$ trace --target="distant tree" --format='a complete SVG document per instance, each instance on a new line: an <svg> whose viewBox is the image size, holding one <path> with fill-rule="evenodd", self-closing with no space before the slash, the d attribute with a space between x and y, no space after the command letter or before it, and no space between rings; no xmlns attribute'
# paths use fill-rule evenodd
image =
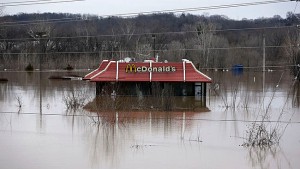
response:
<svg viewBox="0 0 300 169"><path fill-rule="evenodd" d="M0 16L1 18L4 14L4 7L0 7Z"/></svg>
<svg viewBox="0 0 300 169"><path fill-rule="evenodd" d="M5 29L4 27L0 27L0 38L4 38L6 36ZM4 22L4 18L2 17L4 12L3 13L4 9L3 7L0 7L0 24ZM5 47L5 42L1 41L0 42L0 51L4 51ZM4 61L3 63L4 59L4 55L2 53L2 56L0 58L2 57L2 62L0 62L0 68L1 70L4 66Z"/></svg>
<svg viewBox="0 0 300 169"><path fill-rule="evenodd" d="M25 45L23 49L26 53L34 52L39 54L30 59L35 59L29 62L36 63L35 67L37 67L41 66L41 68L45 65L45 66L51 62L46 54L49 49L52 48L53 43L50 38L52 37L53 26L51 24L45 23L41 23L43 24L37 24L28 26L27 29L27 36L30 38L27 38L29 42L29 45ZM32 51L27 51L30 50Z"/></svg>
<svg viewBox="0 0 300 169"><path fill-rule="evenodd" d="M209 67L212 68L226 68L230 66L230 63L232 63L232 60L229 58L232 58L232 56L229 56L229 52L228 48L230 47L227 39L223 36L213 36L213 42L211 50L210 48L210 53L211 57L209 59Z"/></svg>
<svg viewBox="0 0 300 169"><path fill-rule="evenodd" d="M0 25L0 64L10 68L17 67L23 70L29 62L35 67L38 62L36 53L48 53L43 55L43 66L51 68L62 68L69 64L77 68L97 67L99 62L103 59L113 59L117 60L126 57L133 57L140 61L153 57L154 41L155 36L155 48L160 60L168 60L177 61L183 58L189 59L202 68L223 68L228 67L234 64L243 64L249 66L254 66L261 65L262 47L262 30L258 29L251 30L247 28L276 27L274 26L296 25L299 21L299 14L289 13L285 19L278 16L266 18L235 20L219 15L199 15L185 14L177 15L170 13L166 13L147 15L140 15L132 18L112 17L103 18L93 15L68 14L64 13L21 14L13 15L3 15L3 7L0 11L0 22L8 22L41 21L39 23L5 27ZM289 27L288 29L266 29L265 32L267 46L274 46L276 47L268 47L266 53L268 63L273 65L284 64L283 58L289 58L291 63L296 49L281 47L276 46L288 46L297 42ZM63 20L56 22L42 22L43 20L52 19L62 19L65 18L71 18L75 21ZM225 29L241 29L234 31ZM286 35L288 30L290 35Z"/></svg>
<svg viewBox="0 0 300 169"><path fill-rule="evenodd" d="M286 26L289 26L299 23L299 16L297 16L297 14L292 13L294 12L288 12L286 18Z"/></svg>
<svg viewBox="0 0 300 169"><path fill-rule="evenodd" d="M180 61L186 57L185 54L185 49L184 44L183 44L179 41L173 41L168 45L168 49L165 54L166 55L165 59L167 60L174 61Z"/></svg>
<svg viewBox="0 0 300 169"><path fill-rule="evenodd" d="M285 49L285 56L288 60L291 65L293 65L291 68L291 70L295 77L297 76L298 80L300 80L300 47L299 49L300 43L300 34L299 30L292 30L288 32L286 37L285 40L285 45L287 46Z"/></svg>
<svg viewBox="0 0 300 169"><path fill-rule="evenodd" d="M204 67L208 67L209 64L210 50L209 48L211 48L213 43L214 31L216 29L216 25L210 22L199 22L194 25L186 25L185 29L183 30L188 32L186 38L185 46L187 46L190 48L196 50L191 53L194 61L200 65L198 66Z"/></svg>

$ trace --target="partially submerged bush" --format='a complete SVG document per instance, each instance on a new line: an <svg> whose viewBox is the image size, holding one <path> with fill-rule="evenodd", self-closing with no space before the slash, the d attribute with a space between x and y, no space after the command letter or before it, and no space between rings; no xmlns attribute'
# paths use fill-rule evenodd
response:
<svg viewBox="0 0 300 169"><path fill-rule="evenodd" d="M34 69L32 65L31 64L30 62L25 68L25 71L33 71Z"/></svg>
<svg viewBox="0 0 300 169"><path fill-rule="evenodd" d="M83 107L87 99L87 96L85 91L77 91L73 90L64 95L63 102L64 100L67 109L70 110L76 110L81 107Z"/></svg>
<svg viewBox="0 0 300 169"><path fill-rule="evenodd" d="M285 127L282 126L280 121L282 120L284 112L285 112L285 108L288 102L291 90L289 91L286 99L281 110L276 123L272 127L272 125L269 118L270 118L270 110L272 103L273 99L275 98L275 94L278 88L278 87L283 75L283 72L275 88L274 89L272 96L269 102L266 107L262 116L262 120L260 122L256 121L254 122L250 128L246 131L247 135L243 144L243 146L248 147L254 147L267 148L273 145L278 145L280 140L282 137L288 125L289 125L293 115L292 113L289 123L285 124ZM291 87L295 86L295 82L293 82L291 86ZM281 130L281 127L283 127L283 130Z"/></svg>
<svg viewBox="0 0 300 169"><path fill-rule="evenodd" d="M22 97L17 95L16 98L18 104L16 105L20 108L21 108L23 104Z"/></svg>
<svg viewBox="0 0 300 169"><path fill-rule="evenodd" d="M0 82L7 82L9 80L6 78L0 78Z"/></svg>
<svg viewBox="0 0 300 169"><path fill-rule="evenodd" d="M273 128L269 130L267 130L266 124L263 122L259 124L253 123L252 125L247 132L247 135L243 144L243 146L248 147L269 147L275 144L278 144L279 142L278 130L275 128Z"/></svg>
<svg viewBox="0 0 300 169"><path fill-rule="evenodd" d="M69 63L66 68L63 69L67 70L73 70L74 69Z"/></svg>

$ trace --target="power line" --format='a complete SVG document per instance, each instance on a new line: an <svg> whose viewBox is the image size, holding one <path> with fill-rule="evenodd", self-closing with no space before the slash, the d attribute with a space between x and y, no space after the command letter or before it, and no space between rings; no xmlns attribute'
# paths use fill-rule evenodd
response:
<svg viewBox="0 0 300 169"><path fill-rule="evenodd" d="M66 22L71 20L72 21L78 21L76 20L80 21L81 17L75 17L73 18L69 18L53 19L42 20L26 21L22 21L8 22L4 22L0 23L0 26L6 27L13 26L32 25L34 24L47 23L59 23L60 21L62 22Z"/></svg>
<svg viewBox="0 0 300 169"><path fill-rule="evenodd" d="M8 5L13 4L18 4L22 3L20 4L24 3L28 3L39 2L52 1L54 0L31 0L29 1L21 1L7 2L1 3L2 5L6 5L10 4Z"/></svg>
<svg viewBox="0 0 300 169"><path fill-rule="evenodd" d="M233 8L251 6L258 5L262 5L278 3L289 2L293 0L271 0L269 1L252 2L246 3L229 4L210 6L203 7L191 8L174 9L155 11L138 12L134 13L126 13L120 14L106 15L98 16L98 18L105 17L130 17L142 15L156 14L161 13L180 13L198 11L211 10L220 9ZM42 23L47 23L51 22L51 23L56 22L64 22L83 21L90 20L92 19L80 20L72 20L75 18L65 18L61 21L57 20L52 22L53 21L49 20L46 20ZM32 23L26 23L28 24L38 24L42 22L38 21L37 23L34 21L30 22ZM15 25L21 26L26 24L18 24L17 22L14 23L16 23ZM68 0L71 1L83 1L81 0ZM14 26L12 25L0 25L3 26ZM57 3L64 2L62 1L58 1ZM69 21L62 21L66 19Z"/></svg>
<svg viewBox="0 0 300 169"><path fill-rule="evenodd" d="M294 13L295 14L297 8L298 2L297 0L294 10L293 14Z"/></svg>
<svg viewBox="0 0 300 169"><path fill-rule="evenodd" d="M284 65L268 65L265 67L272 68L281 68L292 67L296 67L299 65L286 64ZM224 70L228 69L228 70L232 68L233 67L202 67L204 68L200 68L200 70ZM2 70L0 68L0 72L29 72L24 70L24 71L10 69ZM41 70L43 71L39 70L42 72L61 72L59 73L65 72L69 72L66 70L56 70L54 71L50 69L48 70ZM262 66L245 66L242 68L247 69L259 69L264 67ZM76 72L83 72L90 71L87 69L76 69L75 73ZM274 70L277 71L279 70ZM281 71L283 71L282 69Z"/></svg>
<svg viewBox="0 0 300 169"><path fill-rule="evenodd" d="M48 51L48 53L27 53L29 52L21 53L0 53L0 54L5 55L41 55L60 54L90 54L109 53L135 53L138 51L134 50L98 50L100 51L90 52L71 51L65 52L54 52ZM152 52L154 51L159 52L163 52L182 51L200 51L204 49L162 49L160 50L140 50L137 52ZM263 47L258 46L255 46L251 47L232 47L214 48L207 48L210 50L225 50L244 49L260 49ZM288 45L286 46L266 46L266 48L284 48L297 47L299 46L292 45Z"/></svg>
<svg viewBox="0 0 300 169"><path fill-rule="evenodd" d="M177 13L186 12L199 11L208 10L221 9L232 8L250 6L261 5L279 3L285 2L289 2L292 0L271 0L269 1L250 2L246 3L228 4L221 5L202 7L191 8L173 9L169 10L153 11L136 13L118 14L114 15L117 16L132 16L149 14L158 13ZM107 16L109 16L108 14Z"/></svg>
<svg viewBox="0 0 300 169"><path fill-rule="evenodd" d="M173 34L177 34L194 33L198 33L198 31L175 31L173 32L164 32L150 33L146 33L128 34L116 34L98 35L93 35L77 36L65 37L67 36L61 37L53 37L39 38L40 40L59 39L67 39L86 38L91 38L108 37L112 37L131 36L150 36L154 35L159 36L157 35ZM265 27L249 28L231 29L208 30L208 32L221 32L240 31L249 31L258 30L277 29L284 29L295 28L295 26L277 26L273 27ZM34 39L32 38L9 38L11 39L6 38L4 39L0 39L0 41L30 41Z"/></svg>
<svg viewBox="0 0 300 169"><path fill-rule="evenodd" d="M246 47L225 47L217 48L219 47L212 48L208 48L206 49L213 50L221 50L236 49L260 49L263 47L257 46L250 47L244 46ZM295 47L299 47L295 45L285 45L283 46L265 46L265 48L284 48Z"/></svg>
<svg viewBox="0 0 300 169"><path fill-rule="evenodd" d="M36 5L49 4L53 4L62 3L71 2L84 1L86 0L62 0L58 1L46 0L38 0L34 1L35 0L31 1L17 2L1 3L2 5L0 7L10 7L21 6Z"/></svg>

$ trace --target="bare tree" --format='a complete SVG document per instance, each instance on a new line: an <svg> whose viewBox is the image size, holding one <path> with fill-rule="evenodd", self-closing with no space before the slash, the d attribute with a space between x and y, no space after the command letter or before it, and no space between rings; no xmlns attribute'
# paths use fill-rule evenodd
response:
<svg viewBox="0 0 300 169"><path fill-rule="evenodd" d="M179 41L172 41L168 46L168 51L166 52L168 57L169 58L165 58L171 61L179 61L185 57L185 53L184 44L183 44Z"/></svg>
<svg viewBox="0 0 300 169"><path fill-rule="evenodd" d="M0 7L0 16L3 16L4 14L4 7Z"/></svg>
<svg viewBox="0 0 300 169"><path fill-rule="evenodd" d="M43 67L58 69L69 64L75 68L87 68L96 67L101 59L122 59L125 57L135 57L137 61L148 59L154 55L151 54L159 54L160 60L170 60L175 61L185 58L191 60L196 64L198 68L223 68L235 64L241 64L249 66L254 66L261 65L261 48L252 48L253 47L261 46L261 30L233 31L214 31L217 29L237 29L261 27L293 25L298 23L297 15L289 14L286 20L277 16L272 18L239 21L231 20L225 17L204 15L200 16L183 14L180 17L173 14L166 14L140 15L134 18L127 18L115 17L101 18L97 16L84 15L48 13L40 14L20 14L9 16L4 16L4 9L0 7L0 22L41 21L46 18L77 18L79 22L39 22L35 24L31 24L19 26L0 26L0 66L8 68L23 68L30 62L34 67L38 63L37 58L37 53L41 53L43 61ZM299 44L295 39L298 35L297 30L290 29L266 29L266 42L267 46L292 46L289 48L281 47L267 48L266 50L268 64L277 65L287 63L282 61L284 57L292 63L296 65L300 62L297 60L298 50L296 46ZM290 31L286 37L286 31ZM154 47L156 51L153 52Z"/></svg>
<svg viewBox="0 0 300 169"><path fill-rule="evenodd" d="M213 35L214 37L212 30L213 32L216 28L217 27L213 24L211 23L207 23L201 22L196 24L195 29L197 31L196 34L196 41L199 48L200 49L202 50L202 59L204 62L204 67L208 67L208 64L210 52L209 48L212 46L213 40Z"/></svg>
<svg viewBox="0 0 300 169"><path fill-rule="evenodd" d="M288 60L291 65L293 65L291 70L295 77L296 78L299 80L300 74L299 76L300 66L300 52L299 48L300 42L300 31L299 33L297 29L296 31L289 31L285 39L285 45L287 46L285 49L285 56Z"/></svg>
<svg viewBox="0 0 300 169"><path fill-rule="evenodd" d="M216 28L216 25L212 23L208 22L201 22L203 21L199 22L194 25L188 25L184 27L185 31L193 32L188 34L185 43L189 48L197 49L200 52L194 52L193 55L193 59L199 66L204 67L208 67L210 54L210 48L212 47L214 34L213 33Z"/></svg>
<svg viewBox="0 0 300 169"><path fill-rule="evenodd" d="M123 51L129 50L131 51L135 49L135 41L133 37L133 36L136 31L135 23L130 19L120 19L122 20L118 20L119 30L122 35L119 39L120 43L120 50ZM127 57L131 57L132 55L132 53L126 52L122 52L124 53L119 53L119 56L122 58Z"/></svg>
<svg viewBox="0 0 300 169"><path fill-rule="evenodd" d="M221 36L213 36L212 42L213 40L212 49L210 49L210 56L208 66L212 68L218 68L218 69L222 68L222 69L226 68L230 65L229 52L226 48L230 47L229 46L228 40L225 37Z"/></svg>
<svg viewBox="0 0 300 169"><path fill-rule="evenodd" d="M50 40L51 34L53 29L51 25L46 23L41 23L43 24L30 25L27 29L27 33L30 38L32 38L31 42L27 45L24 48L26 52L26 53L30 53L26 51L29 50L36 50L31 52L39 53L39 56L35 56L35 57L31 59L34 59L28 62L36 63L35 64L36 66L34 67L38 67L37 64L40 67L43 67L43 63L49 63L49 61L46 54L48 50L53 44Z"/></svg>

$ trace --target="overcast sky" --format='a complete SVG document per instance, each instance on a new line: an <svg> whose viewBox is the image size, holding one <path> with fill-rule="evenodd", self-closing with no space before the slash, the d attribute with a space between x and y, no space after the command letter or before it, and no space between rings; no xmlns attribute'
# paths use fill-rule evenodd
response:
<svg viewBox="0 0 300 169"><path fill-rule="evenodd" d="M86 1L73 2L54 4L32 5L26 6L4 7L4 13L9 15L21 13L38 13L49 12L72 13L103 15L110 15L132 13L137 13L153 11L157 11L175 9L188 8L205 7L215 5L235 4L253 2L262 2L267 0L228 0L224 1L220 0L147 0L149 1L141 0L84 0ZM299 2L291 1L293 2L285 2L274 4L270 4L253 6L233 8L200 11L192 12L187 13L200 14L207 14L212 15L216 14L221 15L225 15L232 19L241 19L245 18L252 19L263 17L272 17L275 15L279 15L284 18L286 17L286 13L290 11L293 12L299 13L300 9L300 4L296 4ZM13 2L27 1L29 0L0 0L4 3ZM57 1L62 1L60 0L54 0Z"/></svg>

